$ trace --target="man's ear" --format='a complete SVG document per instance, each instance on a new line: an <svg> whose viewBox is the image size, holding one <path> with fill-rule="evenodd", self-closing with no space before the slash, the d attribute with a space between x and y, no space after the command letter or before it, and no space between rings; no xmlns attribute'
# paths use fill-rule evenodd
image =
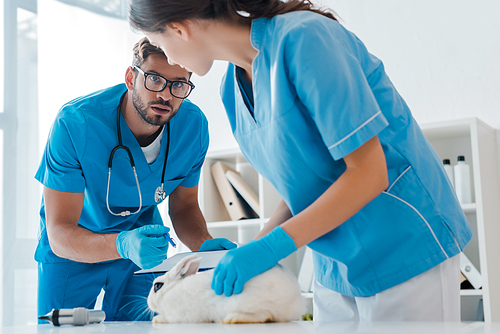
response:
<svg viewBox="0 0 500 334"><path fill-rule="evenodd" d="M135 70L130 66L129 66L126 71L125 76L125 83L126 85L129 90L133 90L134 86Z"/></svg>

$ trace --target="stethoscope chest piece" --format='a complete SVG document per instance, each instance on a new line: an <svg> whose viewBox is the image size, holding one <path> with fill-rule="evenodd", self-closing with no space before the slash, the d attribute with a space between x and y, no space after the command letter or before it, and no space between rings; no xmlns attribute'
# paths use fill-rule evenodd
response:
<svg viewBox="0 0 500 334"><path fill-rule="evenodd" d="M163 201L166 197L166 191L163 190L163 184L157 188L155 192L155 202L158 202L156 203Z"/></svg>

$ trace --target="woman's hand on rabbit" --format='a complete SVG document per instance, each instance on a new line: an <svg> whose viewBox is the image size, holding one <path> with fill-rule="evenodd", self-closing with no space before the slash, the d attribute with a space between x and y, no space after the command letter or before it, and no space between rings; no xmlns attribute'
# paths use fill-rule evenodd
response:
<svg viewBox="0 0 500 334"><path fill-rule="evenodd" d="M207 239L207 240L203 242L198 251L207 251L224 250L228 250L233 249L237 247L237 245L229 240L224 238L215 238L213 239Z"/></svg>
<svg viewBox="0 0 500 334"><path fill-rule="evenodd" d="M217 295L224 293L225 296L229 296L241 293L246 282L255 276L275 266L279 261L297 250L294 240L279 226L260 239L238 248L230 251L222 258L215 269L211 286Z"/></svg>

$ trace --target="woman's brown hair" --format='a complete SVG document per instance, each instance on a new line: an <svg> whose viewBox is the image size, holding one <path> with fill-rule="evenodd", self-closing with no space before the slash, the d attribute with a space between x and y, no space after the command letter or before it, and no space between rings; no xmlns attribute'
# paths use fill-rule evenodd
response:
<svg viewBox="0 0 500 334"><path fill-rule="evenodd" d="M337 20L335 13L329 9L315 8L311 1L307 0L291 0L287 1L275 0L208 0L204 1L196 0L130 0L129 9L129 21L132 28L143 32L160 33L164 32L167 24L177 22L196 19L217 19L231 21L235 21L249 22L254 19L261 18L271 18L278 15L296 11L306 10L318 13L334 20Z"/></svg>

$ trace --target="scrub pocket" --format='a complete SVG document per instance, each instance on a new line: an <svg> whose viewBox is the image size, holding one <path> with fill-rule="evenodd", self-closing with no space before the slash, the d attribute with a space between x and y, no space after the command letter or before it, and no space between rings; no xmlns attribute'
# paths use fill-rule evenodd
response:
<svg viewBox="0 0 500 334"><path fill-rule="evenodd" d="M451 249L457 247L454 237L441 217L431 198L409 165L400 175L389 188L369 203L357 214L353 218L361 243L366 250L366 254L375 269L376 275L382 288L387 288L411 278L447 259Z"/></svg>
<svg viewBox="0 0 500 334"><path fill-rule="evenodd" d="M456 254L461 251L461 249L452 228L444 217L451 221L453 216L463 215L461 208L457 206L454 200L454 195L445 186L438 184L429 185L435 187L439 187L441 195L437 200L431 196L428 189L422 182L411 166L408 166L390 186L383 194L391 196L405 204L419 215L422 220L426 225L447 258ZM457 221L462 220L462 217L457 217Z"/></svg>

